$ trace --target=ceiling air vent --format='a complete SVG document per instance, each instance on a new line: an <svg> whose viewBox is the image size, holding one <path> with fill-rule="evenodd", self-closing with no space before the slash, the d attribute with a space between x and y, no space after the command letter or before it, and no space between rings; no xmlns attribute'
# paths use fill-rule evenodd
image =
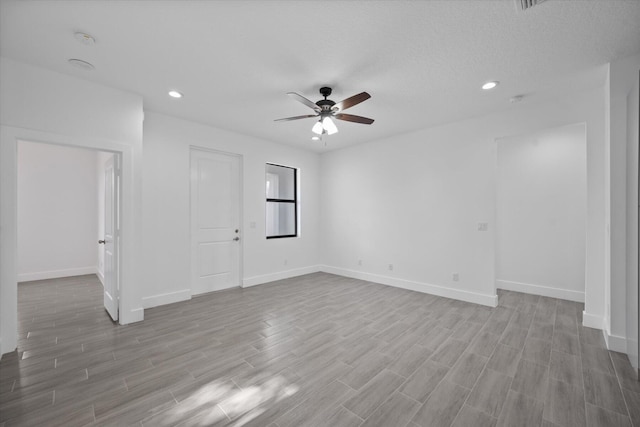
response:
<svg viewBox="0 0 640 427"><path fill-rule="evenodd" d="M546 0L515 0L518 10L525 11L545 1Z"/></svg>

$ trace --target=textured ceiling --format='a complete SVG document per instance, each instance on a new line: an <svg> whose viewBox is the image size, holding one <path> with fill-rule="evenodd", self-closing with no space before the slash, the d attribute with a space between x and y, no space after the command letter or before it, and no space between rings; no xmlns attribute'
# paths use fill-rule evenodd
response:
<svg viewBox="0 0 640 427"><path fill-rule="evenodd" d="M640 1L573 1L549 0L525 12L517 11L514 0L472 1L173 1L1 1L0 6L0 55L142 95L146 109L320 152L517 106L507 101L514 95L525 94L524 103L603 84L603 63L640 52ZM337 121L340 133L326 138L327 146L310 140L314 119L274 123L274 119L312 112L284 95L292 90L316 101L322 85L334 87L334 102L366 90L372 98L346 112L376 119L372 126ZM96 70L88 72L72 68L65 60L76 57L94 63ZM73 32L83 31L95 36L96 45L87 47L74 39ZM482 82L500 79L499 88L488 92L480 91ZM166 96L169 89L182 90L186 97L176 101Z"/></svg>

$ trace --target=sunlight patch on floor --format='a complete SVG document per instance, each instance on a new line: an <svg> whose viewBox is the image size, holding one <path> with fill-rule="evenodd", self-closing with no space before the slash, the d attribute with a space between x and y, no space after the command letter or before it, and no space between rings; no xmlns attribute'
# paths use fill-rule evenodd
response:
<svg viewBox="0 0 640 427"><path fill-rule="evenodd" d="M234 421L232 425L238 427L244 425L264 412L277 403L298 392L299 387L291 383L281 375L276 375L259 384L251 385L239 390L232 382L214 381L203 386L182 401L175 407L165 412L163 423L171 424L190 418L197 418L198 425L211 425L225 419L225 414L230 419Z"/></svg>

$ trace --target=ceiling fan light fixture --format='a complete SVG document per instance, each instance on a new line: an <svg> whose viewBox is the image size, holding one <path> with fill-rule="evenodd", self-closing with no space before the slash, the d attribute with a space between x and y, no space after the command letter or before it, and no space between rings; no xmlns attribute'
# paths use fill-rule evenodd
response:
<svg viewBox="0 0 640 427"><path fill-rule="evenodd" d="M323 87L319 90L324 99L315 103L301 95L294 92L288 92L287 95L315 111L311 114L289 117L275 120L276 122L296 120L310 118L319 118L319 121L314 124L311 131L317 135L333 135L339 131L333 120L334 119L369 125L373 123L373 119L355 115L342 113L342 111L357 105L371 97L367 92L362 92L341 101L338 103L326 98L331 95L331 88L327 87Z"/></svg>
<svg viewBox="0 0 640 427"><path fill-rule="evenodd" d="M177 98L178 99L183 97L183 95L181 92L174 90L170 90L168 93L169 96L173 98Z"/></svg>
<svg viewBox="0 0 640 427"><path fill-rule="evenodd" d="M328 135L331 135L338 132L338 130L335 124L332 119L328 116L323 119L322 123L322 127L326 130Z"/></svg>
<svg viewBox="0 0 640 427"><path fill-rule="evenodd" d="M320 135L323 133L323 123L320 121L319 121L315 123L311 131L317 134Z"/></svg>
<svg viewBox="0 0 640 427"><path fill-rule="evenodd" d="M314 141L320 140L320 137L316 135L315 135L310 138Z"/></svg>

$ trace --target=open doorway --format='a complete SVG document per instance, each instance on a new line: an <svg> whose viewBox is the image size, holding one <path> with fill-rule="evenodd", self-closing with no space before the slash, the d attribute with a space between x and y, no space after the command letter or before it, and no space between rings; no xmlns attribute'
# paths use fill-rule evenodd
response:
<svg viewBox="0 0 640 427"><path fill-rule="evenodd" d="M17 154L18 144L22 141L40 142L62 146L83 148L114 153L120 161L120 175L118 215L119 231L118 247L119 251L118 281L119 305L118 323L122 325L144 320L144 311L140 305L134 282L136 272L137 234L139 229L140 209L134 209L139 205L140 177L139 169L134 170L134 166L140 161L140 147L134 144L84 136L62 135L53 133L8 126L0 126L0 205L0 351L3 355L16 351L18 338L17 293L17 230L18 226L17 209ZM100 306L102 314L105 310Z"/></svg>
<svg viewBox="0 0 640 427"><path fill-rule="evenodd" d="M24 327L26 322L47 324L54 317L58 324L70 319L109 323L118 320L119 250L119 155L103 151L21 140L17 142L17 264L19 348L29 348L29 334L38 329ZM60 319L61 312L69 319ZM105 315L102 305L110 315Z"/></svg>

